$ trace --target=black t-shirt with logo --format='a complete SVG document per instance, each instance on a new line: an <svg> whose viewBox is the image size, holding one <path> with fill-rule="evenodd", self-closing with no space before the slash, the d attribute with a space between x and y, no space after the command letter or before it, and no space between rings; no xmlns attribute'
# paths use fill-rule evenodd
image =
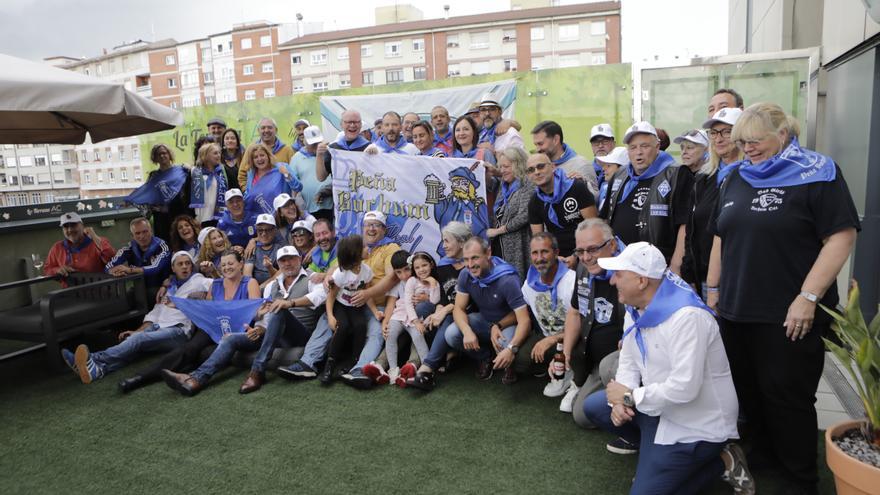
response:
<svg viewBox="0 0 880 495"><path fill-rule="evenodd" d="M528 219L530 224L543 224L547 231L555 235L559 243L560 255L567 257L573 253L575 246L574 233L578 224L583 220L579 210L590 207L595 205L595 199L583 181L575 180L560 202L553 205L544 202L535 195L530 199L528 210ZM549 211L551 207L555 210L561 228L549 220Z"/></svg>
<svg viewBox="0 0 880 495"><path fill-rule="evenodd" d="M721 274L718 313L726 319L742 322L782 323L791 304L801 291L801 287L823 246L823 239L844 229L860 227L857 211L841 171L838 167L835 181L783 187L754 188L735 171L731 172L721 190L711 228L722 240ZM828 307L834 307L838 301L836 284L832 283L821 302Z"/></svg>
<svg viewBox="0 0 880 495"><path fill-rule="evenodd" d="M640 241L640 231L644 226L639 225L639 216L642 210L646 206L652 180L645 180L638 183L634 189L630 192L629 196L616 206L611 225L613 231L625 244L629 244Z"/></svg>
<svg viewBox="0 0 880 495"><path fill-rule="evenodd" d="M624 315L619 304L617 289L607 281L595 280L591 289L586 269L578 270L575 289L572 294L571 307L579 312L582 318L589 318L593 320L587 343L587 355L591 366L597 364L604 357L617 349L617 343L622 338ZM590 306L591 290L595 291L592 307Z"/></svg>

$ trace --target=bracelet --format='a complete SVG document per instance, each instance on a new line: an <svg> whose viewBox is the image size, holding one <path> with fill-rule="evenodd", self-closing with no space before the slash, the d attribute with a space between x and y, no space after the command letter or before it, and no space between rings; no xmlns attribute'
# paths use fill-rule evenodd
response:
<svg viewBox="0 0 880 495"><path fill-rule="evenodd" d="M711 287L707 286L706 288L707 292L712 293L718 293L719 291L719 287Z"/></svg>

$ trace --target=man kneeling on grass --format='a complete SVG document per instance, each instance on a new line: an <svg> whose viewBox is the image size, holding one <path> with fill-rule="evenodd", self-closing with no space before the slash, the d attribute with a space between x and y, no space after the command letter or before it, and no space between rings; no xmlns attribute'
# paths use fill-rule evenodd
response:
<svg viewBox="0 0 880 495"><path fill-rule="evenodd" d="M150 352L167 352L186 343L193 331L191 322L180 310L167 305L167 296L162 303L156 305L145 317L142 325L136 330L119 333L121 343L102 351L91 353L85 344L78 345L75 354L66 348L61 351L64 360L85 384L101 378L106 374L121 368L143 353ZM199 273L194 273L194 260L187 251L177 251L172 257L171 267L173 272L168 294L183 298L204 299L212 281ZM127 392L127 386L121 381L120 388Z"/></svg>

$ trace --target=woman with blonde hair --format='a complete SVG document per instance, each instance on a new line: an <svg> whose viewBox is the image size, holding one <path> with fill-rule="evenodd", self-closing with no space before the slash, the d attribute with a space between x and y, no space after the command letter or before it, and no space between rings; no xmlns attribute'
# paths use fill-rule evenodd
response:
<svg viewBox="0 0 880 495"><path fill-rule="evenodd" d="M225 208L225 194L227 186L224 166L221 162L221 151L218 144L211 142L203 144L199 149L197 161L191 173L191 183L190 206L195 212L194 218L203 226L211 226L216 224Z"/></svg>
<svg viewBox="0 0 880 495"><path fill-rule="evenodd" d="M523 281L530 263L529 248L530 232L528 218L528 204L535 191L534 185L527 179L526 166L528 156L523 149L516 147L507 147L499 154L498 165L501 175L501 188L493 206L493 223L496 227L488 229L487 233L493 244L499 244L501 257L515 267Z"/></svg>
<svg viewBox="0 0 880 495"><path fill-rule="evenodd" d="M269 214L274 214L273 200L281 193L294 194L302 190L302 184L289 164L276 161L271 149L261 142L249 145L242 160L242 169L247 168L245 183L241 184L244 190L245 210L248 215Z"/></svg>
<svg viewBox="0 0 880 495"><path fill-rule="evenodd" d="M802 147L798 141L799 124L774 103L758 103L746 108L733 127L731 138L744 153L744 159L731 169L721 187L712 225L714 236L707 279L708 305L717 309L721 331L740 405L747 420L749 436L754 447L752 461L778 462L793 487L804 493L817 493L817 418L814 401L825 358L822 336L830 330L831 317L816 306L835 307L839 301L835 281L855 242L860 225L858 215L841 170L831 158Z"/></svg>

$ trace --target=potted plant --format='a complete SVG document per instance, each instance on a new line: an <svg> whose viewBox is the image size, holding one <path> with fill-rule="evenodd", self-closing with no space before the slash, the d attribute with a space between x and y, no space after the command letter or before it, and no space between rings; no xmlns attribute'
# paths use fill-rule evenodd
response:
<svg viewBox="0 0 880 495"><path fill-rule="evenodd" d="M823 338L827 347L846 368L852 377L868 418L840 423L827 430L825 434L826 448L826 461L834 475L838 495L857 494L880 494L880 314L874 317L870 325L866 324L859 303L859 289L854 280L844 312L839 313L824 306L821 308L835 318L832 327L842 346Z"/></svg>

